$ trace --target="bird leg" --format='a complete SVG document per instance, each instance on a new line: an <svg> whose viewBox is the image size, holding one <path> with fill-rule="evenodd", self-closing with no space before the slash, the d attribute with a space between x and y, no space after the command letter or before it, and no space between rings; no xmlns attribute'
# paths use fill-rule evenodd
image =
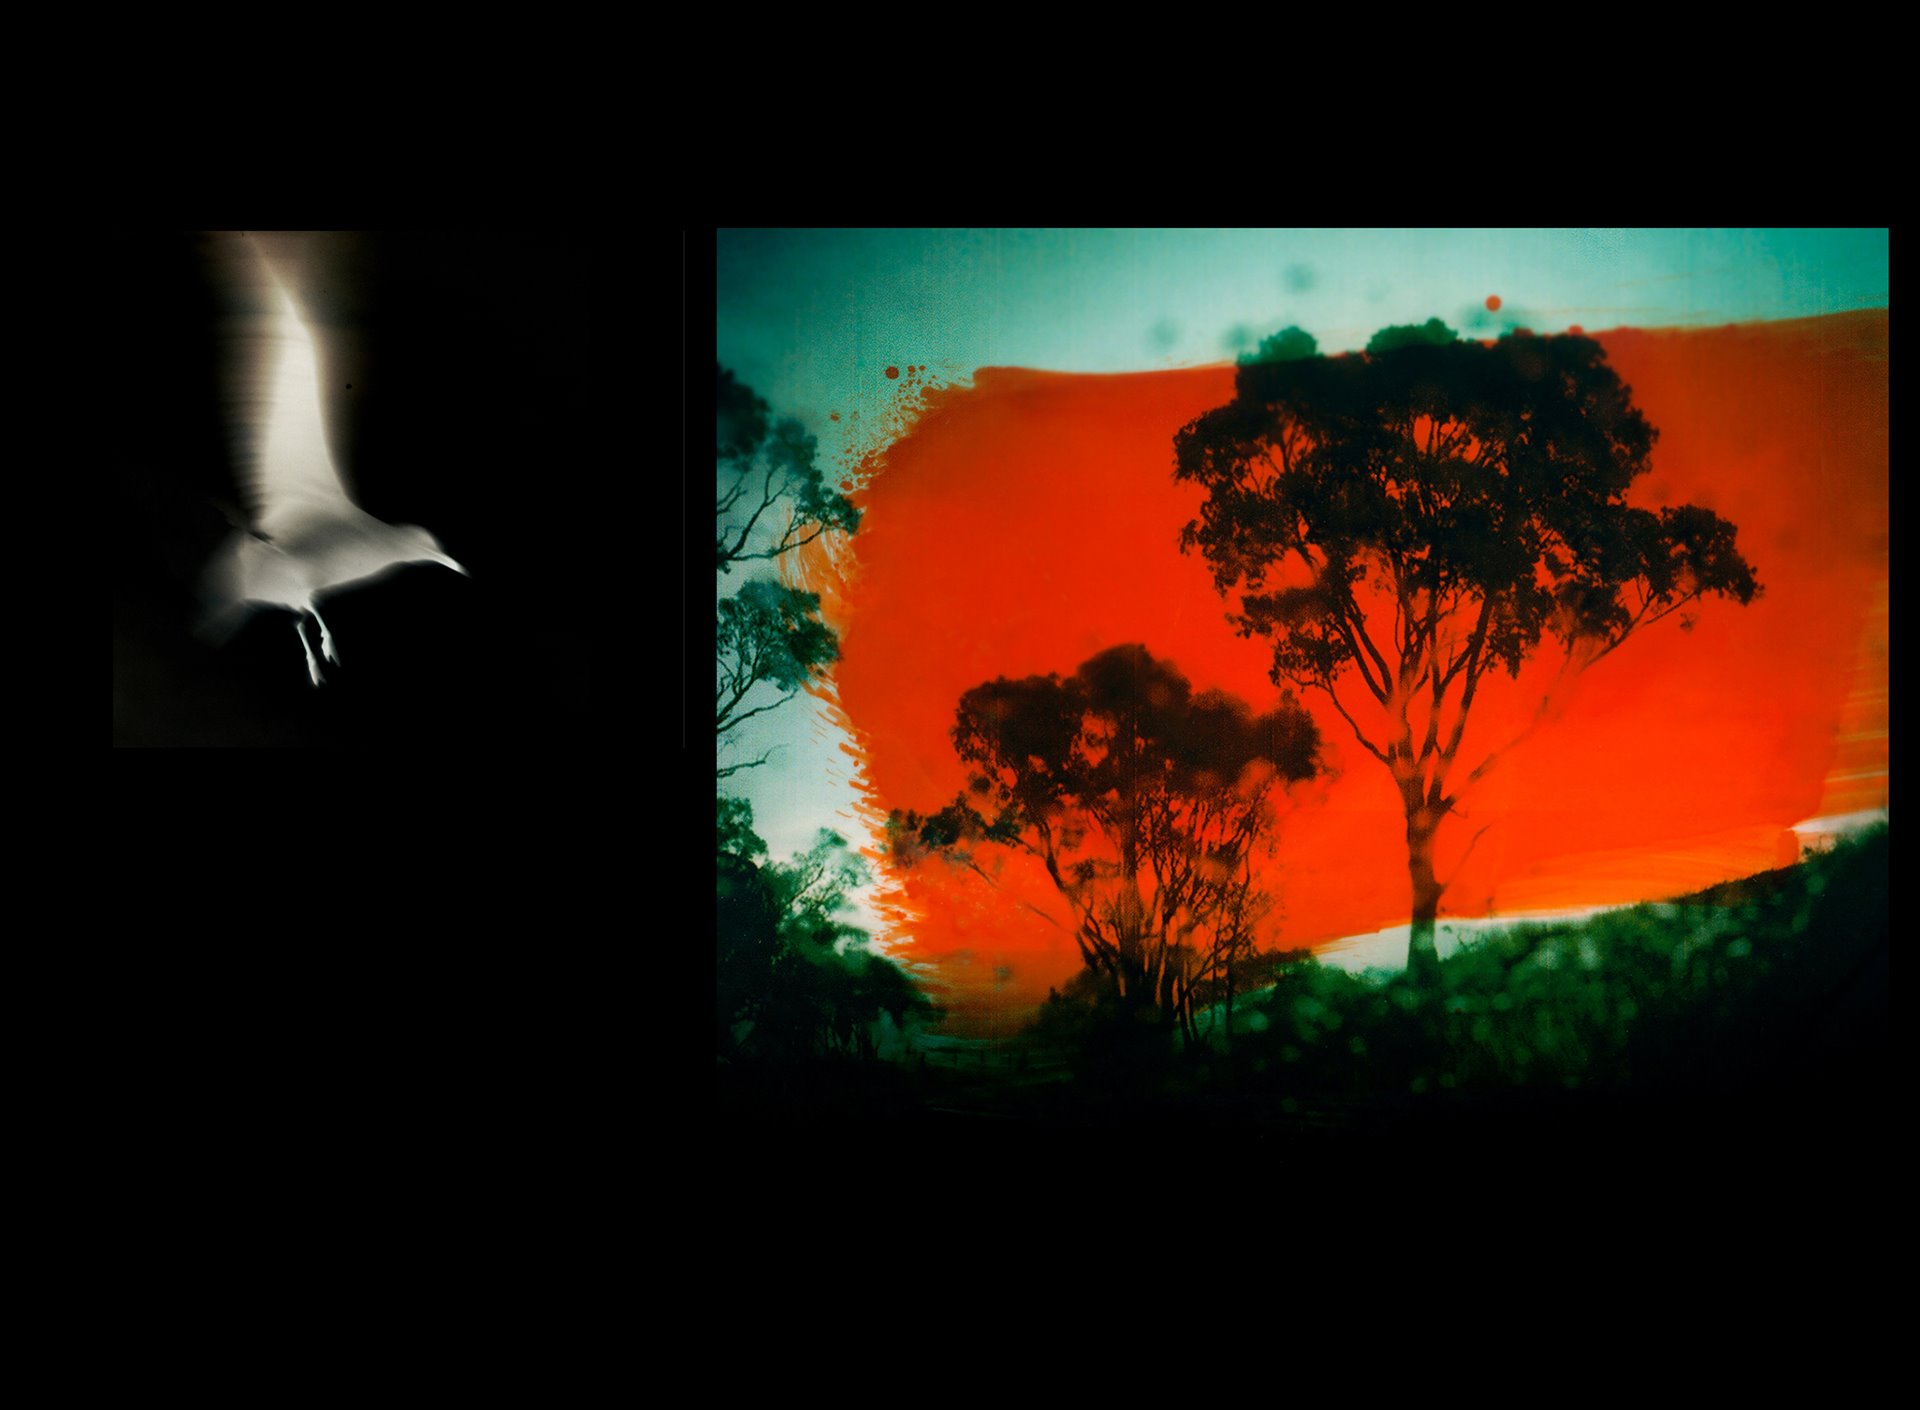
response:
<svg viewBox="0 0 1920 1410"><path fill-rule="evenodd" d="M319 624L321 629L323 652L327 660L335 664L340 664L340 659L335 648L333 639L323 619L320 615L316 607L310 605L307 609Z"/></svg>
<svg viewBox="0 0 1920 1410"><path fill-rule="evenodd" d="M305 653L312 684L317 687L322 684L323 679L319 664L314 655L305 630L304 615L296 617L296 629L300 637Z"/></svg>

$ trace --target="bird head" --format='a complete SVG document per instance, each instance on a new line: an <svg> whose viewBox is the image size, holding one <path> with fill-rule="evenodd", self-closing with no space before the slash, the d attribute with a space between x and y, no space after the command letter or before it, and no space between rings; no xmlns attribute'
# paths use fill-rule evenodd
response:
<svg viewBox="0 0 1920 1410"><path fill-rule="evenodd" d="M471 576L465 568L445 553L436 537L424 528L416 525L400 525L395 527L402 538L401 548L406 562L429 562L441 564L466 576Z"/></svg>

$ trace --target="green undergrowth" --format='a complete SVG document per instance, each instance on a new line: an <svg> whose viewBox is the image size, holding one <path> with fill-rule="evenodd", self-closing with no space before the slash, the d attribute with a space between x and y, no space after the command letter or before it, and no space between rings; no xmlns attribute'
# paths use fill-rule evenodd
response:
<svg viewBox="0 0 1920 1410"><path fill-rule="evenodd" d="M721 1105L730 1122L881 1123L976 1133L1130 1128L1159 1121L1233 1123L1297 1151L1352 1151L1434 1116L1462 1149L1479 1130L1508 1130L1516 1113L1547 1119L1565 1140L1585 1142L1614 1115L1683 1135L1719 1113L1738 1112L1751 1130L1809 1130L1803 1111L1824 1110L1849 1130L1873 1125L1886 1098L1889 839L1884 826L1807 861L1669 902L1602 913L1579 922L1521 925L1484 935L1443 962L1438 991L1422 993L1404 977L1356 976L1303 957L1280 968L1273 985L1237 1000L1231 1037L1216 1031L1190 1052L1169 1032L1103 1003L1096 986L1070 986L1043 1010L1011 1062L948 1073L922 1059L880 1064L827 1063L732 1076Z"/></svg>
<svg viewBox="0 0 1920 1410"><path fill-rule="evenodd" d="M1739 1090L1885 1039L1889 858L1885 826L1822 856L1675 901L1606 912L1577 923L1516 926L1465 945L1442 965L1439 992L1422 994L1402 974L1382 983L1303 961L1282 972L1273 988L1252 998L1231 1042L1193 1064L1200 1086L1235 1080L1265 1089L1355 1094L1592 1089L1617 1092Z"/></svg>

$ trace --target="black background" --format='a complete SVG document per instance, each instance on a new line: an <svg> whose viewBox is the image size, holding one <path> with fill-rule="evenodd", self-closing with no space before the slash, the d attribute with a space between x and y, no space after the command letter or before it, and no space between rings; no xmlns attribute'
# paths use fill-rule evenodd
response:
<svg viewBox="0 0 1920 1410"><path fill-rule="evenodd" d="M242 506L215 390L221 296L200 233L147 231L108 236L81 322L82 441L105 444L113 487L114 713L115 789L102 821L110 874L79 894L104 937L54 948L68 988L49 993L80 1087L58 1099L97 1143L100 1178L133 1195L131 1238L176 1238L200 1260L228 1245L288 1267L415 1258L437 1278L483 1280L565 1212L540 1194L557 1182L577 1191L630 1063L636 992L624 979L635 914L621 898L634 820L589 652L611 616L605 587L638 566L646 601L672 600L645 565L682 555L635 533L637 467L668 484L678 427L657 405L657 452L614 443L607 408L639 393L630 368L610 398L604 330L635 323L607 282L608 240L555 232L385 232L327 236L308 310L326 345L353 349L328 392L332 440L357 503L381 520L425 525L472 576L416 565L322 603L343 660L312 686L290 612L260 611L220 647L197 638L195 581ZM247 753L286 747L332 751L324 761Z"/></svg>

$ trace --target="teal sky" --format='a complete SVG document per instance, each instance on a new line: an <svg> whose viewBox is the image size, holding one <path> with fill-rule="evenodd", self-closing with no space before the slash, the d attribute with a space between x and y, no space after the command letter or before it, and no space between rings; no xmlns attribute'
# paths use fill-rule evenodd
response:
<svg viewBox="0 0 1920 1410"><path fill-rule="evenodd" d="M745 230L718 232L716 309L718 358L782 414L798 416L818 437L829 466L843 449L865 450L860 431L894 400L886 367L925 364L936 381L964 380L981 366L1023 366L1062 371L1113 372L1225 362L1278 328L1298 324L1328 352L1356 349L1381 327L1439 317L1467 336L1492 336L1518 325L1543 333L1787 319L1889 305L1887 230L1588 230ZM776 857L801 849L821 825L852 833L847 761L835 733L803 699L752 722L766 729L741 747L754 753L778 741L773 762L728 781L753 802L760 831Z"/></svg>

